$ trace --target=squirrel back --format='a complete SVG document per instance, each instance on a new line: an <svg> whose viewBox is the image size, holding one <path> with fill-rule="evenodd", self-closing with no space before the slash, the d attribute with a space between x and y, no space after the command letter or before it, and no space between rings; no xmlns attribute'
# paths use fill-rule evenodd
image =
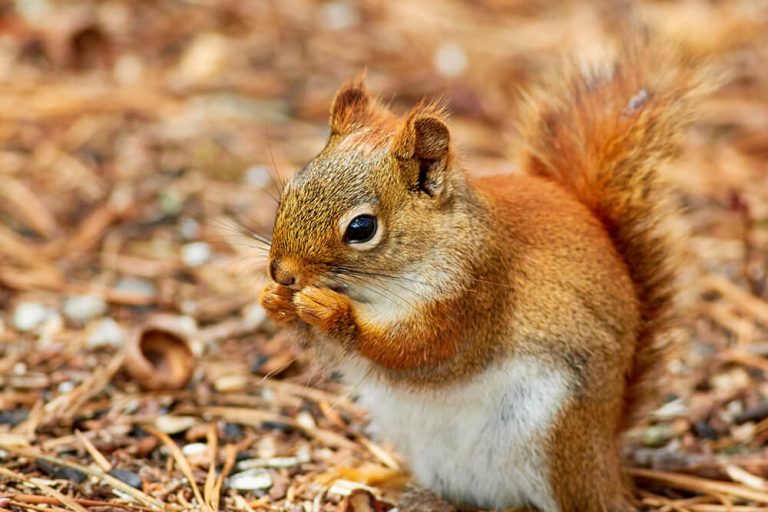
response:
<svg viewBox="0 0 768 512"><path fill-rule="evenodd" d="M670 189L659 174L659 166L675 154L682 129L689 120L695 100L705 92L707 83L704 69L672 53L624 46L615 66L586 74L573 66L569 72L558 74L558 85L548 85L530 96L522 122L523 145L518 149L519 164L525 172L557 183L571 193L592 212L604 226L627 267L639 301L641 324L631 370L626 376L624 419L626 426L643 411L659 387L655 381L660 376L673 346L680 262L679 239L672 222L676 215L670 196Z"/></svg>

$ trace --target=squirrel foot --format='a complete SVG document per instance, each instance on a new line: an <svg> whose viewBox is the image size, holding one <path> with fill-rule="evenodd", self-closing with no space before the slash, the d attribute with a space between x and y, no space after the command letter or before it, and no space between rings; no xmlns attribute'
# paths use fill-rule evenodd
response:
<svg viewBox="0 0 768 512"><path fill-rule="evenodd" d="M288 322L296 318L296 313L294 305L292 301L295 292L289 288L274 282L270 282L261 294L259 298L260 303L271 319L277 322L282 323Z"/></svg>
<svg viewBox="0 0 768 512"><path fill-rule="evenodd" d="M350 311L351 305L348 297L328 288L320 288L309 286L296 293L293 297L293 303L296 313L301 320L326 332L338 327L342 327Z"/></svg>
<svg viewBox="0 0 768 512"><path fill-rule="evenodd" d="M397 503L397 507L400 512L458 512L458 510L434 493L425 489L417 487L409 487L399 499Z"/></svg>

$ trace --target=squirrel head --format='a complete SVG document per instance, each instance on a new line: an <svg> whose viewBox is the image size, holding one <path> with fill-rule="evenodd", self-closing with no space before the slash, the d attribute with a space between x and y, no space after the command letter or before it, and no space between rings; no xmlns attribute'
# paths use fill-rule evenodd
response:
<svg viewBox="0 0 768 512"><path fill-rule="evenodd" d="M427 255L459 236L453 229L462 224L454 219L461 209L457 198L465 188L464 174L455 165L450 136L441 106L421 103L403 117L391 113L369 94L362 80L357 78L343 86L336 94L330 113L330 138L322 151L290 180L282 194L274 228L269 267L270 274L276 282L297 290L309 285L330 287L364 303L377 301L376 295L407 286L412 288L431 280L424 277L427 266L435 267Z"/></svg>

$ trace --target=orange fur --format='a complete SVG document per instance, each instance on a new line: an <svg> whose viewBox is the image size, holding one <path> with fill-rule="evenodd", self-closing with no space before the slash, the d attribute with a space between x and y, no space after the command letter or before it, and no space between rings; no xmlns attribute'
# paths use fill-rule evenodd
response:
<svg viewBox="0 0 768 512"><path fill-rule="evenodd" d="M674 212L656 168L674 154L676 140L695 98L705 89L703 74L691 65L668 56L626 48L617 67L585 77L576 70L559 78L558 85L531 96L529 114L523 122L520 164L526 174L473 179L458 166L442 107L423 103L401 118L381 107L358 79L342 87L331 108L331 138L321 153L289 183L278 212L270 255L272 276L291 287L270 283L260 298L270 317L300 329L320 349L332 343L349 357L361 357L372 364L371 372L394 388L425 392L488 377L491 368L505 361L530 360L568 384L568 395L540 441L546 467L540 469L559 511L626 511L634 510L622 475L618 447L621 432L653 397L655 380L664 363L675 313L676 255L674 235L666 224ZM342 220L363 207L375 217L384 231L375 246L361 248L345 241Z"/></svg>
<svg viewBox="0 0 768 512"><path fill-rule="evenodd" d="M632 369L627 375L624 412L628 425L655 396L659 377L672 344L679 254L675 234L669 229L670 220L675 214L668 197L668 187L658 173L659 165L675 155L682 127L690 120L692 105L713 83L703 67L681 57L673 51L625 46L615 67L585 76L576 70L530 96L527 117L521 122L524 144L519 151L519 163L526 172L561 184L591 210L604 225L628 267L641 307L641 324Z"/></svg>
<svg viewBox="0 0 768 512"><path fill-rule="evenodd" d="M293 306L292 301L293 291L286 287L273 282L271 282L266 285L259 298L260 303L272 320L281 323L289 322L295 319L297 315Z"/></svg>

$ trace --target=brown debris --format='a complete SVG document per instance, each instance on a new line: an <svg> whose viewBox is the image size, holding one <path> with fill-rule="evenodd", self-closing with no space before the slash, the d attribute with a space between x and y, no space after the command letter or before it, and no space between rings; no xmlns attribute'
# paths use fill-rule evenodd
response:
<svg viewBox="0 0 768 512"><path fill-rule="evenodd" d="M555 68L565 48L586 64L607 55L627 25L618 19L626 9L601 7L589 2L460 0L346 2L338 0L139 2L125 0L64 2L15 0L0 8L0 371L0 510L252 510L333 512L408 508L407 465L386 441L366 435L366 413L354 402L354 392L313 367L311 350L302 350L266 319L256 300L265 279L266 244L283 182L323 147L328 131L328 108L338 86L367 68L368 87L403 112L425 97L444 98L452 113L448 123L468 170L480 174L514 171L508 153L515 126L518 93ZM676 362L666 403L628 436L624 454L644 510L749 512L768 509L768 114L768 10L762 0L664 2L641 0L637 9L649 35L715 61L731 73L726 85L705 102L677 160L663 170L673 183L689 229L689 345ZM641 89L626 105L631 112L646 100ZM418 511L447 505L411 500ZM86 476L79 484L61 474Z"/></svg>
<svg viewBox="0 0 768 512"><path fill-rule="evenodd" d="M191 378L198 362L190 347L192 332L184 318L165 315L153 317L135 331L126 342L125 351L125 370L143 388L149 390L175 390L184 388Z"/></svg>

